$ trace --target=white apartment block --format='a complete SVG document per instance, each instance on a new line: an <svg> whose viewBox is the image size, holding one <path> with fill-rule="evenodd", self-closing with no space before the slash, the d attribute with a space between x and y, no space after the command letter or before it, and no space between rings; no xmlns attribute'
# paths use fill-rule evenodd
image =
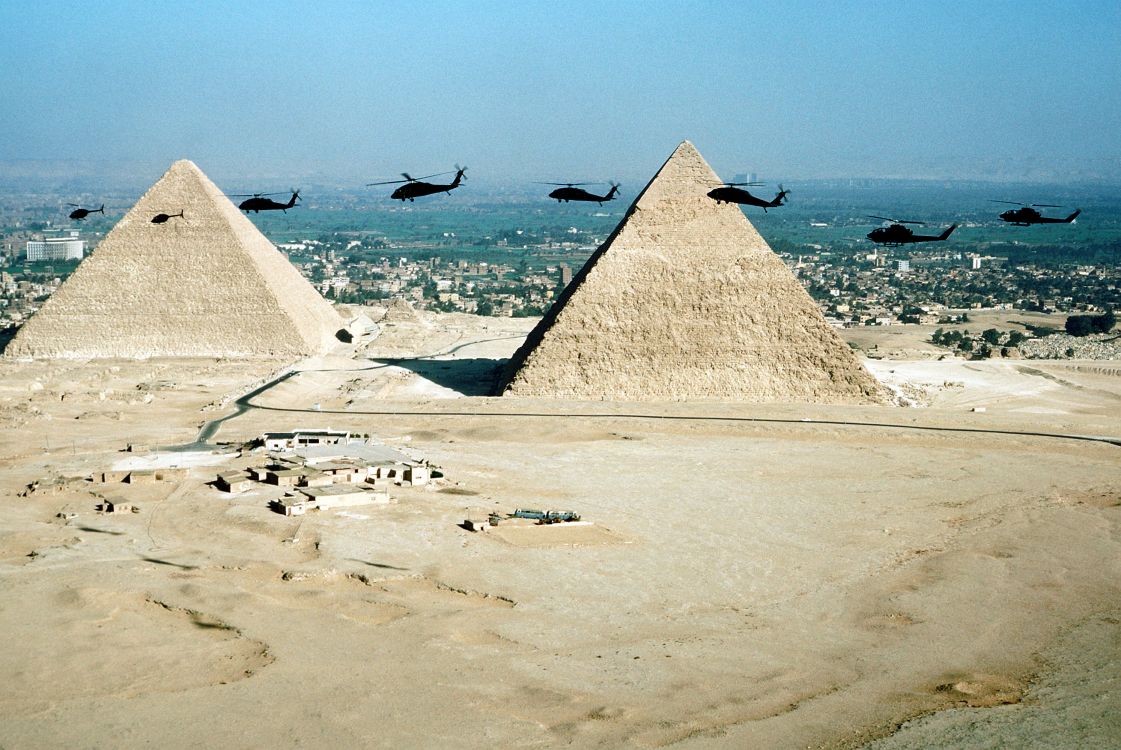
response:
<svg viewBox="0 0 1121 750"><path fill-rule="evenodd" d="M84 256L87 241L79 239L77 231L72 231L69 237L55 237L26 241L26 261L50 261L81 260Z"/></svg>

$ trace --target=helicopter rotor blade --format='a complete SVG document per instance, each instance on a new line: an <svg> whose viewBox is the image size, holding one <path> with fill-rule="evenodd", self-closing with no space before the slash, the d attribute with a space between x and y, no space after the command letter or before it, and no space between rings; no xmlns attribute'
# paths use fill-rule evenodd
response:
<svg viewBox="0 0 1121 750"><path fill-rule="evenodd" d="M757 187L765 185L767 183L759 182L731 182L727 183L721 183L722 185L732 187L744 186L749 187Z"/></svg>
<svg viewBox="0 0 1121 750"><path fill-rule="evenodd" d="M388 181L383 181L371 183L366 184L367 187L374 186L393 184L397 184L407 182L410 180L390 180Z"/></svg>
<svg viewBox="0 0 1121 750"><path fill-rule="evenodd" d="M868 218L872 218L897 224L912 224L925 226L925 222L917 221L900 220L886 217L871 215L867 215Z"/></svg>
<svg viewBox="0 0 1121 750"><path fill-rule="evenodd" d="M604 184L600 182L574 182L568 183L546 182L536 182L533 184L551 185L556 186L569 187L598 184Z"/></svg>
<svg viewBox="0 0 1121 750"><path fill-rule="evenodd" d="M66 205L77 208L81 208L80 204L67 203Z"/></svg>
<svg viewBox="0 0 1121 750"><path fill-rule="evenodd" d="M1017 202L1000 200L990 200L990 202L994 202L1015 205L1023 207L1031 206L1034 207L1049 207L1060 208L1064 206L1055 204L1026 204L1021 202Z"/></svg>

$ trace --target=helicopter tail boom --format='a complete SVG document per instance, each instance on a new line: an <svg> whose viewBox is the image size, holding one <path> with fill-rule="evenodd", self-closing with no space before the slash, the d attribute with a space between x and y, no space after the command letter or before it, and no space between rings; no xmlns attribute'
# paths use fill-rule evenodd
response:
<svg viewBox="0 0 1121 750"><path fill-rule="evenodd" d="M946 230L937 238L939 241L943 241L949 238L952 232L957 228L958 224L954 224Z"/></svg>
<svg viewBox="0 0 1121 750"><path fill-rule="evenodd" d="M1076 218L1080 215L1082 209L1078 209L1065 219L1062 221L1065 223L1073 223Z"/></svg>

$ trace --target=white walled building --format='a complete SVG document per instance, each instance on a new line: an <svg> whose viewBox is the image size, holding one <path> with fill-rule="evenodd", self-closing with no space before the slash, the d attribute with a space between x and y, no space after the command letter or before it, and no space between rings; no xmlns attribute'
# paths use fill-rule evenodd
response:
<svg viewBox="0 0 1121 750"><path fill-rule="evenodd" d="M69 237L53 237L26 241L26 261L50 261L81 260L84 256L86 245L85 240L78 239L78 231L71 231Z"/></svg>

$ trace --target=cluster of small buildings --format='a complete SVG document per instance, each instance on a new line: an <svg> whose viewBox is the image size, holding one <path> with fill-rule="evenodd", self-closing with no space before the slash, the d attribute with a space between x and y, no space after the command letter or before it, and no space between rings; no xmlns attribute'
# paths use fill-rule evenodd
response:
<svg viewBox="0 0 1121 750"><path fill-rule="evenodd" d="M288 490L270 504L274 510L289 516L304 514L307 510L370 504L389 503L389 485L425 486L433 476L428 465L411 460L391 449L369 443L367 436L343 431L316 429L264 434L259 440L269 456L263 464L240 470L222 472L217 475L215 486L222 491L234 493L246 491L259 484L270 485Z"/></svg>
<svg viewBox="0 0 1121 750"><path fill-rule="evenodd" d="M1102 311L1121 305L1121 272L1107 265L1087 266L1060 265L1053 267L1024 263L1009 264L1005 257L933 250L912 250L905 259L880 250L850 256L841 252L792 256L788 253L783 256L829 320L837 327L845 327L912 323L933 324L943 322L935 317L939 309L1018 309L1047 312Z"/></svg>
<svg viewBox="0 0 1121 750"><path fill-rule="evenodd" d="M61 283L61 278L52 274L32 274L26 277L22 274L14 275L4 270L0 275L0 328L22 323L41 306L43 300L55 291Z"/></svg>

